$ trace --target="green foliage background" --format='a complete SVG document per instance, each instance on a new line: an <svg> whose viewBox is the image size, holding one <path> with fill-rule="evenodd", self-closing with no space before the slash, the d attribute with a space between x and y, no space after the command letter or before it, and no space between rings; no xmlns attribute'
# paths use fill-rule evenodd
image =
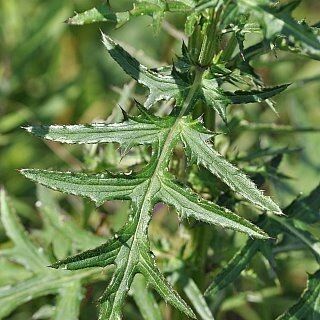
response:
<svg viewBox="0 0 320 320"><path fill-rule="evenodd" d="M82 27L72 27L62 22L75 12L80 12L100 1L72 1L52 0L44 1L0 0L0 182L11 196L19 214L28 230L41 229L41 221L34 204L37 200L35 185L21 176L16 169L28 167L34 168L73 169L94 165L94 159L80 147L68 147L48 142L44 143L26 134L20 127L27 124L48 124L55 123L66 124L87 123L99 119L107 119L117 104L128 103L120 100L119 93L130 79L107 55L101 43L99 28L122 43L128 51L137 57L147 66L159 66L171 62L175 54L180 51L180 41L175 38L171 24L178 29L183 29L183 20L174 15L168 15L165 30L158 36L153 33L150 17L142 17L132 20L117 31L110 25L90 25ZM261 136L261 144L266 147L271 146L302 147L301 151L284 157L279 170L293 179L283 182L275 181L270 192L283 207L291 202L299 192L307 193L318 185L320 178L320 134L314 133ZM272 293L253 308L249 306L247 297L231 296L224 307L226 311L220 315L221 319L239 319L227 310L243 310L236 313L240 319L268 319L268 309L275 308L278 315L297 298L305 286L307 272L312 273L318 268L309 255L299 252L297 257L283 261L284 295L280 297ZM318 127L320 120L320 81L310 81L293 87L276 99L279 118L269 108L256 105L245 106L245 120ZM260 74L268 85L291 82L320 76L320 62L280 52L276 55L266 55L255 62ZM90 227L97 227L102 216L106 218L106 225L100 233L105 236L110 233L109 224L116 227L122 225L126 210L126 204L108 204L95 211L89 203L70 197L64 198L60 195L59 201L66 212L82 223L79 211L94 212ZM306 18L309 24L319 21L320 3L316 0L303 1L295 13L297 19ZM52 302L52 297L32 301L19 309L7 319L30 319L41 305ZM237 141L238 151L245 150L255 143L256 133L245 133ZM1 272L6 267L2 263L0 272L0 285L19 278L19 272ZM81 319L88 319L87 315L94 312L94 301L99 295L90 298L92 307L85 307ZM245 275L250 281L264 271L264 266L257 264L254 273ZM118 8L128 8L130 0L111 3ZM229 260L236 249L231 247L229 252L224 252L222 259ZM5 247L6 237L0 224L0 239ZM128 319L134 319L135 314L127 308ZM134 94L138 97L144 92L137 87ZM261 317L254 315L254 309L258 309ZM238 246L244 241L240 235ZM107 158L107 152L98 160ZM163 234L173 232L160 230ZM158 228L155 222L151 227Z"/></svg>

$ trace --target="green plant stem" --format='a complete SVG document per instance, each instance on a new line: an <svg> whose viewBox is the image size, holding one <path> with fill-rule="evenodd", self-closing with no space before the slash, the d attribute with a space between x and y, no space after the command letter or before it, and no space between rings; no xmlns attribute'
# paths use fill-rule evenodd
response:
<svg viewBox="0 0 320 320"><path fill-rule="evenodd" d="M191 230L192 244L192 252L191 259L194 267L191 273L192 278L200 289L203 290L205 286L205 275L207 252L212 236L212 230L205 225L200 225ZM219 21L221 10L212 10L211 17L211 22L206 26L204 31L205 33L198 61L199 65L206 69L210 65L215 54L217 54L219 49L218 42L217 28ZM208 109L204 104L203 108L204 118L204 123L207 128L213 131L215 130L216 114L215 110Z"/></svg>

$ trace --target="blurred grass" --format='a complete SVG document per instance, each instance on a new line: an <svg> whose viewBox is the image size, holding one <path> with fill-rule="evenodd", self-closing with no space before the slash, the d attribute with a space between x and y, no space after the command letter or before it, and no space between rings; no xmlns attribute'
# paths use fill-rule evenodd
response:
<svg viewBox="0 0 320 320"><path fill-rule="evenodd" d="M99 25L80 27L70 27L62 22L76 11L80 11L92 5L92 1L42 1L32 0L27 2L0 0L0 80L0 146L1 150L0 167L0 180L12 194L23 197L33 195L34 186L17 174L16 169L24 167L61 167L66 160L52 154L49 146L25 133L20 127L29 123L79 123L90 122L96 119L106 119L116 105L119 96L109 87L123 85L128 78L122 71L107 55L100 40L99 28L111 33L118 39L139 51L142 47L148 56L161 60L166 53L162 44L163 37L155 38L148 18L137 19L118 31L110 32L113 26ZM66 153L65 158L69 157L63 146L54 146L56 153ZM117 7L128 6L128 1L117 1Z"/></svg>

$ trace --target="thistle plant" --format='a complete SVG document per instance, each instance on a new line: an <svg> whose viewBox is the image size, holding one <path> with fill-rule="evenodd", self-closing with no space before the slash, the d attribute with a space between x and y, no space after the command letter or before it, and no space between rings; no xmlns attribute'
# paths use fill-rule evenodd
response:
<svg viewBox="0 0 320 320"><path fill-rule="evenodd" d="M317 28L295 20L291 14L300 1L292 1L284 5L265 0L247 0L235 1L151 0L146 1L134 1L132 10L115 13L109 3L76 15L66 21L71 25L81 25L96 22L111 22L120 27L130 20L141 15L151 16L155 33L160 32L162 23L169 12L185 16L186 43L181 43L181 52L171 65L158 68L147 68L108 35L102 32L102 42L109 55L128 75L148 90L148 95L144 102L135 100L136 113L123 112L123 121L115 123L94 123L86 125L42 125L25 127L27 131L43 139L68 144L98 144L115 143L119 145L125 158L131 150L139 147L147 160L136 163L124 172L65 172L35 169L20 170L26 177L49 188L73 195L89 198L98 206L112 200L130 200L130 213L124 226L103 244L55 262L50 267L70 270L80 277L82 269L91 268L94 275L101 268L114 265L111 279L100 301L100 319L121 319L128 294L138 278L140 284L156 291L165 301L190 318L214 319L201 292L205 287L205 269L210 241L204 241L218 227L244 233L250 238L241 250L211 283L206 291L206 296L213 297L223 288L235 280L257 252L261 251L270 261L277 236L284 233L293 234L318 257L319 251L311 235L301 227L305 218L297 209L302 203L307 215L317 220L318 205L310 204L310 198L299 199L283 211L261 188L266 179L259 171L240 170L241 159L228 159L219 152L215 140L222 135L231 135L239 130L264 130L274 132L282 128L274 125L252 124L239 120L229 109L230 104L240 106L249 103L265 103L275 111L275 106L271 98L287 89L290 84L279 84L273 87L265 86L250 61L269 51L282 50L320 60L320 36ZM189 258L178 257L180 271L169 271L175 280L171 282L156 264L157 258L150 243L149 226L155 205L160 202L174 208L181 222L189 227L193 249ZM318 272L309 281L309 289L294 308L279 319L306 319L316 313L317 297L309 291L319 292ZM265 164L266 172L271 168L277 171L277 157L288 150L259 150L257 157L274 156L273 161ZM236 206L243 202L257 215L252 222L239 212ZM184 293L191 302L193 309L172 286L175 281L178 288L184 278ZM156 310L151 316L141 310L144 319L162 319ZM251 46L245 41L255 33L261 40ZM204 195L209 183L210 197ZM201 172L205 172L208 182L204 181ZM249 172L256 183L247 176ZM301 219L299 226L293 223ZM302 128L307 132L315 129Z"/></svg>

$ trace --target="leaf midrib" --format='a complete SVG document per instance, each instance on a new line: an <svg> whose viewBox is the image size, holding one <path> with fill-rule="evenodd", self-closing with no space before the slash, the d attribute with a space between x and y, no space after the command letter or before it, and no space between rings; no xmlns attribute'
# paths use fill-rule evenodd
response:
<svg viewBox="0 0 320 320"><path fill-rule="evenodd" d="M173 125L164 138L163 145L162 149L158 158L157 159L157 164L154 171L149 179L149 182L141 204L139 207L139 216L136 229L133 235L127 262L123 278L119 287L123 284L123 281L129 278L132 267L134 267L134 263L131 263L134 261L133 252L135 252L134 248L137 244L139 237L144 237L144 230L145 222L150 220L150 212L152 203L147 204L147 200L153 198L152 192L154 187L161 178L161 174L164 170L163 164L171 154L170 149L176 133L179 131L180 122L185 113L186 113L201 82L203 71L197 71L194 82L190 89L188 94L184 102L180 112ZM114 301L118 298L119 292L121 295L121 292L117 291ZM112 308L110 316L113 316L114 311L112 305Z"/></svg>

